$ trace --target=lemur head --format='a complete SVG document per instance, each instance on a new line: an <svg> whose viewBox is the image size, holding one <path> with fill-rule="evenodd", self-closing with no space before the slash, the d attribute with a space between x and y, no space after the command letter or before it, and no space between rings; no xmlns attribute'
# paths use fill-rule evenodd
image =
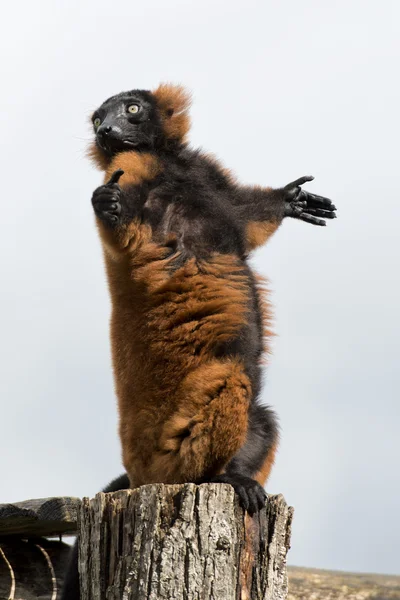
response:
<svg viewBox="0 0 400 600"><path fill-rule="evenodd" d="M102 169L106 169L112 158L118 153L126 151L157 151L185 143L185 139L190 125L188 111L190 104L190 97L182 87L166 84L162 84L153 92L142 90L123 92L108 99L94 112L91 118L95 135L95 140L90 149L89 154L96 164Z"/></svg>

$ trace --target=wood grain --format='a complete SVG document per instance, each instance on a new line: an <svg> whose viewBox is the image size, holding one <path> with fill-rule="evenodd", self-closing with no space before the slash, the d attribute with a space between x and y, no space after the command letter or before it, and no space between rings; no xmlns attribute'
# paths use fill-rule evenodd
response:
<svg viewBox="0 0 400 600"><path fill-rule="evenodd" d="M0 536L11 535L24 535L49 536L76 532L77 526L77 515L80 505L80 499L69 497L55 497L49 498L37 499L14 503L6 504L0 504Z"/></svg>
<svg viewBox="0 0 400 600"><path fill-rule="evenodd" d="M221 600L279 600L287 597L286 556L290 542L290 530L293 510L287 506L282 496L269 496L266 508L252 520L239 506L233 490L229 485L214 484L186 485L147 485L138 489L108 494L101 493L91 500L84 498L80 509L80 548L81 600L196 600L200 599Z"/></svg>

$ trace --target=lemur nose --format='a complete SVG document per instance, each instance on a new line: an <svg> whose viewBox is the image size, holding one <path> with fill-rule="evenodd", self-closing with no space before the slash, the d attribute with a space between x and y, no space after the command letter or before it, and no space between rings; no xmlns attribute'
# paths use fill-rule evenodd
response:
<svg viewBox="0 0 400 600"><path fill-rule="evenodd" d="M101 137L106 136L112 131L112 126L107 125L103 125L99 127L97 131L97 134L101 136Z"/></svg>

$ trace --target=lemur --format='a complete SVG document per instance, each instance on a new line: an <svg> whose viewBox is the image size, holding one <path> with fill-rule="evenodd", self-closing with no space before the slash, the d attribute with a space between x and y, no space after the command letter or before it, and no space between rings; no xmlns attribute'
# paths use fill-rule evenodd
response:
<svg viewBox="0 0 400 600"><path fill-rule="evenodd" d="M95 140L90 150L91 158L104 173L104 183L93 192L92 203L101 240L112 303L111 332L112 357L119 412L119 430L126 475L113 482L105 491L136 487L149 483L220 482L232 484L244 509L253 514L264 506L266 496L263 488L272 468L278 441L278 427L274 411L259 403L261 362L268 349L270 315L264 287L248 264L250 252L265 243L287 216L321 226L336 216L335 207L329 199L306 192L300 186L314 178L305 176L279 189L243 186L211 156L189 147L187 140L189 128L189 96L182 87L162 84L154 92L139 90L123 92L108 99L92 115ZM76 547L63 598L78 598Z"/></svg>

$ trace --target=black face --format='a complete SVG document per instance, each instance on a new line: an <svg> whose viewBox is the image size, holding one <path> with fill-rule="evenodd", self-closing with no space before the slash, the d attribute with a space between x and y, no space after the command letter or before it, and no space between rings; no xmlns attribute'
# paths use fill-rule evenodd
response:
<svg viewBox="0 0 400 600"><path fill-rule="evenodd" d="M109 156L125 150L134 149L139 150L152 149L156 147L160 141L162 134L162 129L157 107L154 98L150 92L138 90L124 92L108 99L101 106L92 116L93 125L96 136L96 145Z"/></svg>

